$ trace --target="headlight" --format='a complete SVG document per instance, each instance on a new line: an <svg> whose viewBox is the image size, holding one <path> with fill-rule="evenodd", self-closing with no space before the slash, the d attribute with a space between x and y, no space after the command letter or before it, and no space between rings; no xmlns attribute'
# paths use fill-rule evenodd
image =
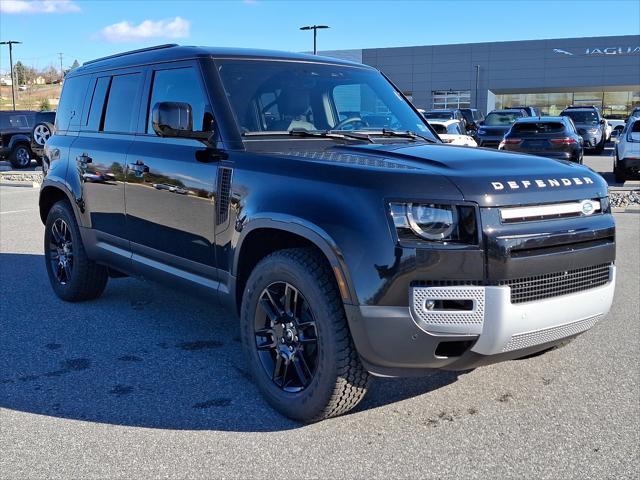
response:
<svg viewBox="0 0 640 480"><path fill-rule="evenodd" d="M486 134L486 130L481 128L479 129L478 129L477 133L478 135L482 135Z"/></svg>
<svg viewBox="0 0 640 480"><path fill-rule="evenodd" d="M588 133L592 134L596 134L598 131L599 130L595 128L587 129Z"/></svg>
<svg viewBox="0 0 640 480"><path fill-rule="evenodd" d="M390 203L391 214L400 242L425 240L433 242L472 244L477 244L477 227L475 211L474 207L458 205L423 203Z"/></svg>

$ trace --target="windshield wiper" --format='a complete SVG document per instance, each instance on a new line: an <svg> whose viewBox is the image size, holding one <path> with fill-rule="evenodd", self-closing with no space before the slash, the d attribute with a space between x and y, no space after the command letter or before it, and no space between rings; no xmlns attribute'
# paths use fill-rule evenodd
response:
<svg viewBox="0 0 640 480"><path fill-rule="evenodd" d="M416 133L412 131L399 131L387 129L382 128L381 133L382 135L388 137L400 137L409 138L414 140L420 139L430 143L438 143L436 140L425 137Z"/></svg>
<svg viewBox="0 0 640 480"><path fill-rule="evenodd" d="M283 131L277 132L273 131L251 132L246 132L241 135L246 136L257 136L280 135L285 135L301 137L307 137L326 138L344 140L354 139L374 143L374 141L367 135L348 132L343 132L324 130L316 130L312 131L301 129L293 129L289 131Z"/></svg>

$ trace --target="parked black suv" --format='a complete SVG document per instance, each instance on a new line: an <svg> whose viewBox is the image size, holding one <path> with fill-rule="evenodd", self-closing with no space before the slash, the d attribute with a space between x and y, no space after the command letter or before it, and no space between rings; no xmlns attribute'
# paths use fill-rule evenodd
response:
<svg viewBox="0 0 640 480"><path fill-rule="evenodd" d="M476 140L479 146L484 147L498 147L504 136L511 126L517 119L529 116L523 109L502 109L500 110L494 110L489 113L484 120L480 122L476 134Z"/></svg>
<svg viewBox="0 0 640 480"><path fill-rule="evenodd" d="M560 115L570 117L573 121L579 133L582 137L584 141L584 148L594 149L595 154L601 154L604 149L606 141L606 121L601 115L600 110L594 106L571 106L563 110Z"/></svg>
<svg viewBox="0 0 640 480"><path fill-rule="evenodd" d="M44 147L50 166L40 192L40 216L45 225L45 262L52 289L65 301L91 300L102 293L110 276L138 275L199 291L237 311L248 370L270 403L285 415L303 421L314 421L347 412L363 398L370 373L390 376L422 374L433 369L460 370L540 352L589 329L610 310L614 287L615 228L608 201L606 181L588 168L551 159L444 145L411 104L377 70L360 64L303 54L166 45L88 62L67 75L56 119L56 131ZM371 126L366 112L383 111Z"/></svg>
<svg viewBox="0 0 640 480"><path fill-rule="evenodd" d="M0 111L0 158L5 158L9 160L13 168L21 169L26 167L31 163L32 153L30 148L31 132L34 125L34 120L36 113L33 111L20 110L16 111Z"/></svg>

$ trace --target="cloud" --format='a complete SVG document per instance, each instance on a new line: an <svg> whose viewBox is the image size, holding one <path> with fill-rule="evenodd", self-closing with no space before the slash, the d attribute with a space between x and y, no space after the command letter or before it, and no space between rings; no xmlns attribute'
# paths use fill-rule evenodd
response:
<svg viewBox="0 0 640 480"><path fill-rule="evenodd" d="M80 12L80 7L74 1L70 0L0 0L0 12L8 14L27 14L50 13L61 13Z"/></svg>
<svg viewBox="0 0 640 480"><path fill-rule="evenodd" d="M99 36L105 40L111 42L123 42L155 38L167 38L172 39L189 37L190 31L190 22L180 17L174 17L176 18L156 21L150 20L145 20L137 25L124 21L104 27L100 32Z"/></svg>

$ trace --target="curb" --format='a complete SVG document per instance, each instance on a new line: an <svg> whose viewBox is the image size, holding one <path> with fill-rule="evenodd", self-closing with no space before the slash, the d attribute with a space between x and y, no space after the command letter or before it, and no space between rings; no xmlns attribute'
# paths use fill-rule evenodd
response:
<svg viewBox="0 0 640 480"><path fill-rule="evenodd" d="M0 187L6 186L7 187L34 188L32 189L40 188L41 184L42 183L31 181L0 181Z"/></svg>
<svg viewBox="0 0 640 480"><path fill-rule="evenodd" d="M618 207L614 207L611 209L612 213L625 213L640 214L640 206L634 206L632 207L628 207L624 208Z"/></svg>

